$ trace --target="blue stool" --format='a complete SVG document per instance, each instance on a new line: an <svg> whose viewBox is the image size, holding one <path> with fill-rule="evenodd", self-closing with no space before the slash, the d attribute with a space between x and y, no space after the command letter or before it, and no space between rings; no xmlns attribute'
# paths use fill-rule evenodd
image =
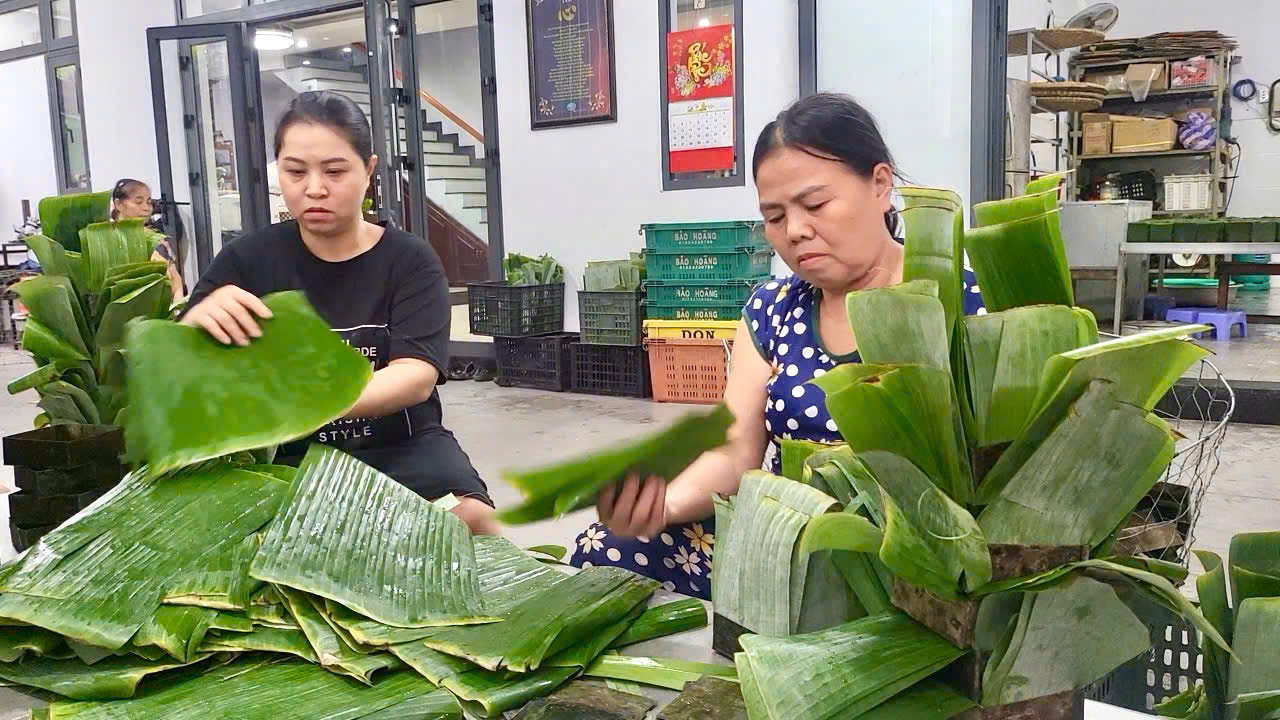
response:
<svg viewBox="0 0 1280 720"><path fill-rule="evenodd" d="M1178 322L1190 324L1194 324L1198 321L1199 313L1207 308L1188 307L1183 308L1171 308L1166 310L1164 318L1167 322Z"/></svg>
<svg viewBox="0 0 1280 720"><path fill-rule="evenodd" d="M1245 312L1231 309L1223 310L1200 308L1196 322L1211 325L1215 328L1215 339L1222 340L1229 340L1232 336L1232 328L1237 325L1240 327L1240 337L1247 337L1247 318Z"/></svg>

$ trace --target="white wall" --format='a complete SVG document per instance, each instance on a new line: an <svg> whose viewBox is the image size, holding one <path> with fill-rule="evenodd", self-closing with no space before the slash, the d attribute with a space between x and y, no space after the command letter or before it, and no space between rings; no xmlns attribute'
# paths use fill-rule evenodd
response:
<svg viewBox="0 0 1280 720"><path fill-rule="evenodd" d="M1233 68L1232 82L1251 77L1261 86L1280 78L1280 43L1276 43L1276 33L1280 26L1280 4L1270 0L1231 0L1227 2L1205 3L1198 0L1117 0L1120 11L1119 23L1107 34L1112 37L1140 36L1158 32L1188 30L1215 30L1236 37L1240 44L1238 54L1244 59ZM1280 136L1269 132L1262 117L1266 109L1255 102L1244 103L1232 99L1234 123L1231 132L1240 142L1243 155L1236 186L1228 212L1235 216L1280 215Z"/></svg>
<svg viewBox="0 0 1280 720"><path fill-rule="evenodd" d="M496 69L498 79L504 237L507 250L529 254L551 253L565 266L570 278L566 301L566 328L578 328L576 293L586 261L621 258L644 246L638 229L641 223L759 218L757 198L749 177L742 187L663 192L661 164L659 58L657 2L630 0L614 3L615 47L618 122L530 131L526 25L523 0L499 0L494 4ZM749 154L760 129L798 95L797 13L794 0L751 0L745 4L742 71L744 78L745 154Z"/></svg>
<svg viewBox="0 0 1280 720"><path fill-rule="evenodd" d="M11 228L22 223L21 200L30 200L32 213L36 213L38 200L58 192L54 149L49 112L45 59L43 55L0 63L0 87L11 102L5 112L0 112L0 137L7 140L3 158L0 162L0 237L7 241L12 238Z"/></svg>
<svg viewBox="0 0 1280 720"><path fill-rule="evenodd" d="M159 195L159 176L145 28L175 24L175 8L172 0L81 0L76 6L90 169L94 190L110 190L122 176L145 180Z"/></svg>
<svg viewBox="0 0 1280 720"><path fill-rule="evenodd" d="M818 0L818 89L849 93L872 112L899 167L912 184L951 188L967 198L970 181L970 137L972 12L968 0L899 0L883 3Z"/></svg>

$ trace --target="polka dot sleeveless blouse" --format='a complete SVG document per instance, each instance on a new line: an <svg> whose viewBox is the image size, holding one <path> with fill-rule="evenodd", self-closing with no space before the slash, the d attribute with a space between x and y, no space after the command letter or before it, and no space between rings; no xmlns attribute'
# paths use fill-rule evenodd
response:
<svg viewBox="0 0 1280 720"><path fill-rule="evenodd" d="M841 438L825 406L825 392L808 382L827 373L839 363L861 361L857 352L846 355L833 355L821 343L817 327L817 310L821 301L820 295L814 287L797 277L769 281L755 290L744 308L743 316L758 351L774 368L766 387L767 399L765 426L775 451L771 454L771 472L780 473L780 444L783 439L798 439L829 443L839 442ZM964 313L982 314L982 303L972 273L966 270L964 274Z"/></svg>

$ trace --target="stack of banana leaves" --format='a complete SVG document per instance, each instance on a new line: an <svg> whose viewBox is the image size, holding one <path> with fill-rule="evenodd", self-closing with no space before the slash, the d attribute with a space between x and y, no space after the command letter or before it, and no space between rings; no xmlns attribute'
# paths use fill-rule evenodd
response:
<svg viewBox="0 0 1280 720"><path fill-rule="evenodd" d="M1198 551L1197 555L1206 572L1195 580L1201 609L1217 630L1233 644L1234 658L1211 644L1203 645L1203 682L1154 708L1158 714L1183 720L1274 720L1280 717L1280 640L1276 637L1280 624L1280 532L1239 534L1232 539L1227 564L1215 553Z"/></svg>
<svg viewBox="0 0 1280 720"><path fill-rule="evenodd" d="M371 375L368 363L329 329L298 292L264 298L273 313L261 339L245 348L222 347L199 330L162 319L131 323L126 344L131 408L126 437L139 465L118 486L0 570L0 679L50 697L34 719L140 718L400 719L498 715L584 675L678 688L708 673L735 676L734 669L618 655L617 648L706 624L706 610L698 600L649 607L656 583L619 568L593 568L571 575L498 537L475 537L449 507L452 497L431 503L337 449L315 445L297 468L268 464L259 449L310 433L350 409Z"/></svg>
<svg viewBox="0 0 1280 720"><path fill-rule="evenodd" d="M716 615L746 630L735 658L751 719L912 718L939 720L969 711L1069 696L1150 648L1149 631L1124 601L1133 589L1192 620L1223 659L1230 656L1225 634L1175 589L1187 573L1181 565L1140 557L1116 557L1111 548L1133 511L1167 470L1178 435L1151 410L1179 377L1207 353L1185 338L1198 327L1179 327L1099 342L1095 319L1087 310L1076 308L1057 215L1059 177L1029 187L1030 195L976 206L977 228L963 231L961 199L950 191L905 187L906 258L903 284L849 294L848 313L863 363L843 365L815 381L845 442L839 448L787 442L782 451L785 478L754 471L744 476L737 496L716 499L717 550L712 583ZM967 318L960 313L964 251L972 261L987 312Z"/></svg>
<svg viewBox="0 0 1280 720"><path fill-rule="evenodd" d="M127 322L136 318L149 319L169 317L171 295L165 263L149 261L160 236L147 230L141 220L92 223L71 234L72 216L47 226L58 228L61 235L77 238L78 251L66 248L60 241L39 234L24 239L41 264L42 274L15 284L15 290L29 312L22 338L23 347L34 356L36 370L8 384L11 395L33 389L39 394L42 411L35 424L121 424L124 407L124 341Z"/></svg>

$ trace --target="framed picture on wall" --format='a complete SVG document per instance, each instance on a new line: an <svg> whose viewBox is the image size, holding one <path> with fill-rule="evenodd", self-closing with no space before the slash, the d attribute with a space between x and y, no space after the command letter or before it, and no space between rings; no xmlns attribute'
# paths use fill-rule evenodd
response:
<svg viewBox="0 0 1280 720"><path fill-rule="evenodd" d="M614 60L613 0L526 0L531 127L535 130L588 123L617 121Z"/></svg>

